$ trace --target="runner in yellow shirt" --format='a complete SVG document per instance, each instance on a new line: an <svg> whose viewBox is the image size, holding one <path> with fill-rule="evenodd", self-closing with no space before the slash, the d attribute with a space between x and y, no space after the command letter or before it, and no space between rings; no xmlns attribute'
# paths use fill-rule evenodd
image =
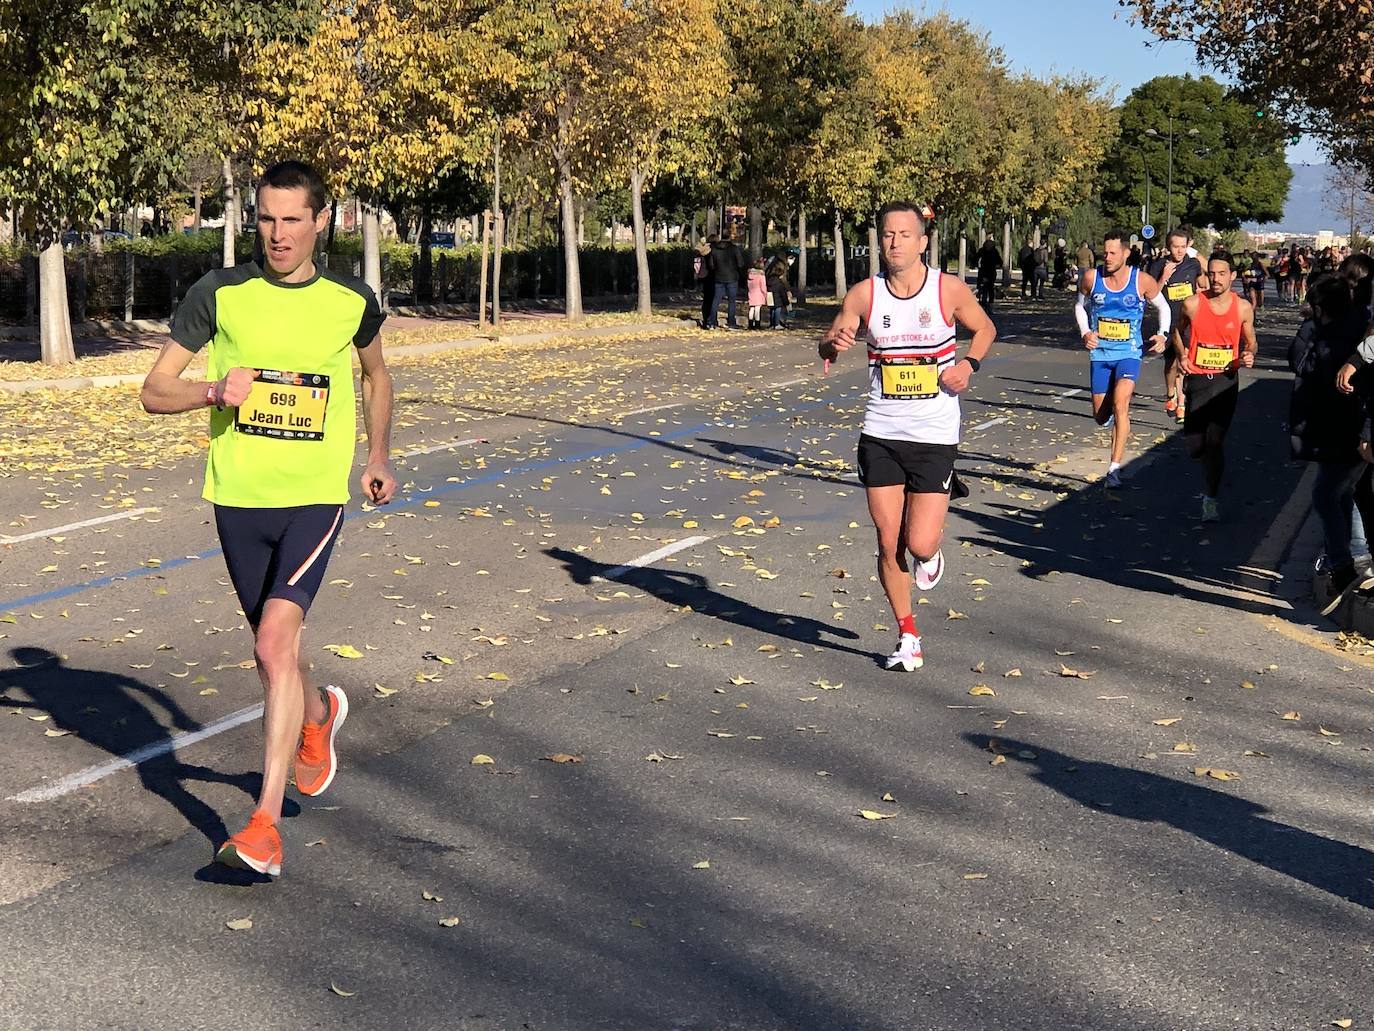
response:
<svg viewBox="0 0 1374 1031"><path fill-rule="evenodd" d="M261 794L246 827L218 848L216 861L275 876L281 871L282 848L278 825L292 756L296 786L305 795L318 795L332 783L338 767L334 740L348 713L347 696L338 686L313 687L300 657L303 624L343 520L356 437L352 355L356 350L361 365L363 410L369 447L360 486L367 501L383 505L393 498L397 485L388 460L393 387L383 359L379 330L384 318L372 290L362 282L314 265L317 236L328 226L329 210L324 182L311 166L289 160L266 169L257 186L257 229L264 253L262 260L210 272L193 286L174 315L171 336L142 387L142 405L153 414L175 414L210 407L210 443L203 497L212 503L228 572L255 639L254 657L265 695L265 759ZM209 382L181 378L194 355L207 347Z"/></svg>

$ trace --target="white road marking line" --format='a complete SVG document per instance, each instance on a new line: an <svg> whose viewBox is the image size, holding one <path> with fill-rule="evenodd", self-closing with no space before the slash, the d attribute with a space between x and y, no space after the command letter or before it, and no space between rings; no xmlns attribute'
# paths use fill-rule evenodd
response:
<svg viewBox="0 0 1374 1031"><path fill-rule="evenodd" d="M10 797L9 801L32 803L48 801L61 797L127 768L131 768L175 750L181 749L261 717L264 710L264 705L260 703L227 715L195 731L178 734L142 747L112 761L90 767L49 784L32 788Z"/></svg>
<svg viewBox="0 0 1374 1031"><path fill-rule="evenodd" d="M1060 398L1068 398L1084 393L1083 388L1074 388L1058 395Z"/></svg>
<svg viewBox="0 0 1374 1031"><path fill-rule="evenodd" d="M462 440L453 441L415 449L397 454L394 458L403 458L446 450L458 447L487 442L485 438L470 438Z"/></svg>
<svg viewBox="0 0 1374 1031"><path fill-rule="evenodd" d="M627 563L608 570L603 574L593 577L593 580L602 581L614 580L635 569L640 568L676 553L706 542L711 539L709 536L697 535L680 540L639 557Z"/></svg>
<svg viewBox="0 0 1374 1031"><path fill-rule="evenodd" d="M156 507L145 507L114 514L96 517L41 531L12 536L0 535L0 545L10 545L30 540L49 537L88 527L135 517L148 513L161 511Z"/></svg>
<svg viewBox="0 0 1374 1031"><path fill-rule="evenodd" d="M1018 338L1018 334L1011 334L1013 335L999 336L996 340L1007 341L1014 340Z"/></svg>
<svg viewBox="0 0 1374 1031"><path fill-rule="evenodd" d="M802 377L779 383L771 384L759 389L764 390L774 390L801 384L811 381L812 377Z"/></svg>
<svg viewBox="0 0 1374 1031"><path fill-rule="evenodd" d="M675 402L633 410L624 413L619 417L623 418L631 416L646 414L670 409L683 406L687 402Z"/></svg>
<svg viewBox="0 0 1374 1031"><path fill-rule="evenodd" d="M971 427L972 431L982 430L998 424L1004 423L1008 421L1006 417L997 417Z"/></svg>

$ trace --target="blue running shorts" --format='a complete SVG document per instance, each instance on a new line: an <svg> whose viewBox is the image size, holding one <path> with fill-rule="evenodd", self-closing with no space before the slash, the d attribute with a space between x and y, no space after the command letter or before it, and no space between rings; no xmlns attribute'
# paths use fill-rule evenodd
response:
<svg viewBox="0 0 1374 1031"><path fill-rule="evenodd" d="M1112 361L1095 361L1090 363L1091 371L1091 393L1095 395L1107 394L1111 392L1117 380L1126 379L1133 381L1138 380L1142 362L1140 358L1125 358Z"/></svg>

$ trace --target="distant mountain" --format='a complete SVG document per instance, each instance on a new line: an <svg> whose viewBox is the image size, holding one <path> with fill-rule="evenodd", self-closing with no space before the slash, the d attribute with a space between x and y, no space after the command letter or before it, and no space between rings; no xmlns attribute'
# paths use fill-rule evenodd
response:
<svg viewBox="0 0 1374 1031"><path fill-rule="evenodd" d="M1330 191L1326 181L1331 167L1324 164L1292 164L1293 175L1283 217L1279 222L1259 225L1247 224L1243 227L1250 232L1255 230L1309 234L1325 229L1341 233L1343 225L1348 232L1348 215L1340 215L1338 203L1330 203Z"/></svg>

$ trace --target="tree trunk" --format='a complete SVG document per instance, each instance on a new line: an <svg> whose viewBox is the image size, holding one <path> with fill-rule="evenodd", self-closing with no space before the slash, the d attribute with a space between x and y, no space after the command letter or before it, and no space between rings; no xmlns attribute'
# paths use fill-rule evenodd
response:
<svg viewBox="0 0 1374 1031"><path fill-rule="evenodd" d="M325 249L326 262L325 263L327 268L327 255L332 252L335 238L335 230L338 219L338 208L339 204L337 196L331 200L330 214L330 218Z"/></svg>
<svg viewBox="0 0 1374 1031"><path fill-rule="evenodd" d="M720 205L718 204L708 210L706 214L706 232L708 236L718 234L720 230Z"/></svg>
<svg viewBox="0 0 1374 1031"><path fill-rule="evenodd" d="M1040 226L1037 224L1034 229L1033 238L1033 245L1036 249L1041 245L1042 239Z"/></svg>
<svg viewBox="0 0 1374 1031"><path fill-rule="evenodd" d="M502 259L506 221L502 210L498 208L495 214L493 267L492 272L492 322L493 330L499 333L501 326L501 277Z"/></svg>
<svg viewBox="0 0 1374 1031"><path fill-rule="evenodd" d="M967 236L961 233L958 244L958 275L961 282L966 281L967 263L967 247L968 241Z"/></svg>
<svg viewBox="0 0 1374 1031"><path fill-rule="evenodd" d="M66 285L63 250L59 236L41 250L39 257L39 313L42 362L47 365L63 364L75 361L74 348Z"/></svg>
<svg viewBox="0 0 1374 1031"><path fill-rule="evenodd" d="M842 231L842 215L837 211L834 216L833 233L835 272L835 298L842 301L847 291L847 286L843 236Z"/></svg>
<svg viewBox="0 0 1374 1031"><path fill-rule="evenodd" d="M1005 220L1003 227L1002 255L1003 259L1003 274L1002 278L1004 287L1009 287L1011 282L1011 269L1015 257L1011 251L1012 241L1012 229L1010 220Z"/></svg>
<svg viewBox="0 0 1374 1031"><path fill-rule="evenodd" d="M749 208L750 230L749 253L751 260L756 260L762 256L764 242L763 235L762 208L757 204L751 204Z"/></svg>
<svg viewBox="0 0 1374 1031"><path fill-rule="evenodd" d="M495 140L494 151L494 172L493 189L495 222L494 227L494 251L492 277L492 328L499 333L501 318L500 293L501 287L501 269L505 230L504 211L501 200L501 157L502 137L498 128Z"/></svg>
<svg viewBox="0 0 1374 1031"><path fill-rule="evenodd" d="M380 256L380 221L377 207L371 203L364 205L362 225L363 259L364 280L377 297L379 304L385 309L386 299L383 292Z"/></svg>
<svg viewBox="0 0 1374 1031"><path fill-rule="evenodd" d="M576 242L576 232L571 170L565 154L560 152L557 157L562 221L561 228L563 243L565 271L565 307L568 323L579 324L583 321L579 258Z"/></svg>
<svg viewBox="0 0 1374 1031"><path fill-rule="evenodd" d="M804 208L799 208L797 218L799 247L798 262L798 280L796 298L799 305L805 302L807 286L807 230L806 213Z"/></svg>
<svg viewBox="0 0 1374 1031"><path fill-rule="evenodd" d="M415 303L430 304L433 298L433 259L431 247L432 233L432 210L430 198L427 196L422 199L419 220L418 259L418 273L413 291Z"/></svg>
<svg viewBox="0 0 1374 1031"><path fill-rule="evenodd" d="M938 271L943 271L942 262L940 230L934 227L929 234L929 249L928 266Z"/></svg>
<svg viewBox="0 0 1374 1031"><path fill-rule="evenodd" d="M478 320L479 330L487 325L488 297L488 267L492 220L490 211L484 211L482 215L481 250L478 307Z"/></svg>
<svg viewBox="0 0 1374 1031"><path fill-rule="evenodd" d="M229 156L225 155L222 159L222 173L224 184L224 222L222 252L222 266L228 268L236 265L236 249L235 244L238 227L237 196L234 181L232 162Z"/></svg>
<svg viewBox="0 0 1374 1031"><path fill-rule="evenodd" d="M610 224L610 245L613 249L616 246L618 237L618 230L619 228L618 221L613 217Z"/></svg>
<svg viewBox="0 0 1374 1031"><path fill-rule="evenodd" d="M201 183L197 182L193 189L193 231L198 234L201 230L202 224L203 189Z"/></svg>
<svg viewBox="0 0 1374 1031"><path fill-rule="evenodd" d="M643 174L639 166L631 168L631 192L633 228L637 275L637 313L643 317L651 317L652 313L650 279L642 200Z"/></svg>
<svg viewBox="0 0 1374 1031"><path fill-rule="evenodd" d="M579 200L577 204L577 244L579 248L585 246L585 201Z"/></svg>
<svg viewBox="0 0 1374 1031"><path fill-rule="evenodd" d="M874 221L869 226L867 231L868 241L869 272L871 277L876 277L881 270L879 238L877 225Z"/></svg>

